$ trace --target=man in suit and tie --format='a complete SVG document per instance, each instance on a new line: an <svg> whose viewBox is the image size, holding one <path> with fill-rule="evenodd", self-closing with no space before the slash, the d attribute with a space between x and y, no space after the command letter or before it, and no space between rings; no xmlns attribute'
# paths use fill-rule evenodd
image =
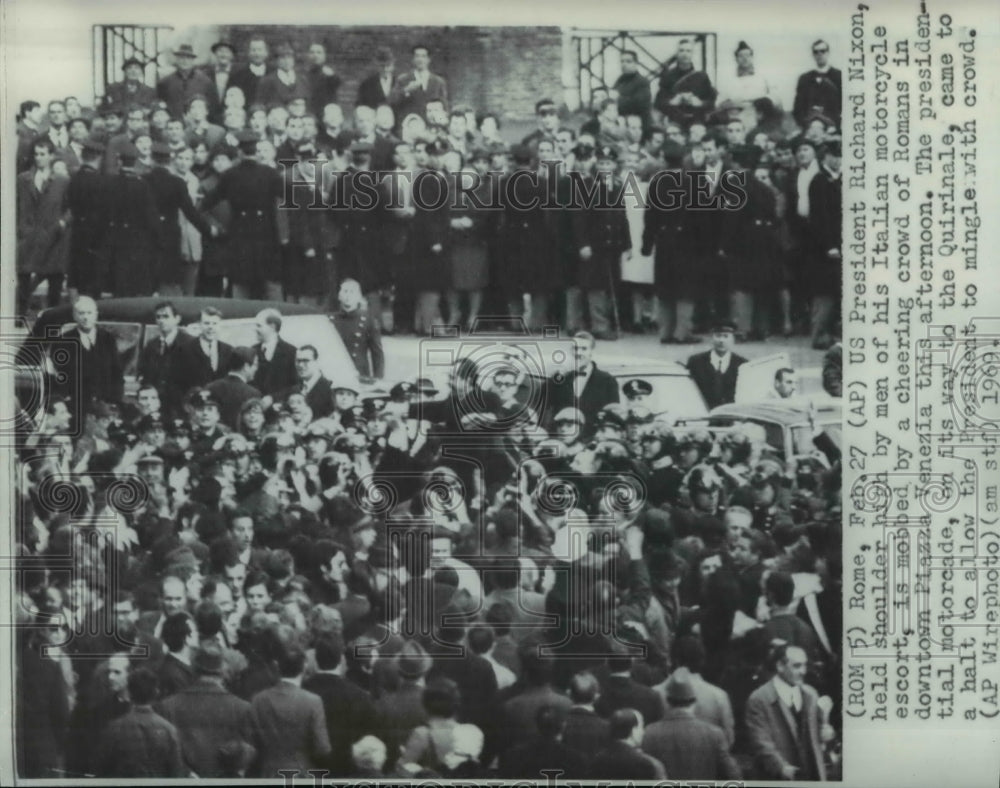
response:
<svg viewBox="0 0 1000 788"><path fill-rule="evenodd" d="M231 44L225 41L219 41L212 46L211 52L215 61L213 65L205 67L205 73L213 83L215 89L208 95L210 106L209 121L217 125L222 123L224 116L225 95L230 83L231 76L233 72L234 50Z"/></svg>
<svg viewBox="0 0 1000 788"><path fill-rule="evenodd" d="M129 57L122 66L125 80L108 85L103 101L105 107L123 110L131 106L150 107L157 99L156 90L144 83L144 65L136 57Z"/></svg>
<svg viewBox="0 0 1000 788"><path fill-rule="evenodd" d="M727 322L721 322L712 328L712 349L689 357L686 365L694 381L702 393L708 409L734 402L739 367L748 360L733 352L736 330L734 324Z"/></svg>
<svg viewBox="0 0 1000 788"><path fill-rule="evenodd" d="M237 430L239 415L243 405L248 399L259 399L262 395L260 391L250 383L256 376L258 364L258 356L254 349L249 347L237 347L233 349L228 368L228 374L214 381L207 386L207 390L214 396L219 403L220 413L222 422L231 429Z"/></svg>
<svg viewBox="0 0 1000 788"><path fill-rule="evenodd" d="M258 368L252 384L264 395L271 395L294 386L297 380L296 367L296 347L281 338L282 316L278 309L268 308L258 313L254 321L259 342L255 347L258 358Z"/></svg>
<svg viewBox="0 0 1000 788"><path fill-rule="evenodd" d="M183 398L186 392L180 382L184 378L183 358L198 341L179 328L181 318L173 302L165 301L154 307L154 319L160 335L143 347L139 362L139 379L142 384L155 387L160 396L164 411L171 416L181 414L183 407Z"/></svg>
<svg viewBox="0 0 1000 788"><path fill-rule="evenodd" d="M311 409L314 419L323 418L331 415L333 411L333 388L331 382L323 376L318 364L318 351L314 345L302 345L296 352L295 362L298 380L295 385L279 393L276 399L283 400L293 393L300 393L304 395L307 403Z"/></svg>
<svg viewBox="0 0 1000 788"><path fill-rule="evenodd" d="M178 351L180 359L178 367L182 382L181 390L187 392L193 388L205 386L223 375L228 368L233 350L232 346L218 339L218 331L222 321L222 312L214 307L205 307L200 314L201 334L195 342L187 344Z"/></svg>
<svg viewBox="0 0 1000 788"><path fill-rule="evenodd" d="M105 203L107 180L99 169L104 150L103 143L87 139L83 144L79 154L80 166L71 176L67 191L67 203L72 219L70 231L68 285L71 297L80 294L99 296L101 275L98 251L101 247L107 230L107 209Z"/></svg>
<svg viewBox="0 0 1000 788"><path fill-rule="evenodd" d="M738 780L741 776L739 768L729 752L725 736L719 728L696 717L694 710L696 699L694 690L685 671L677 671L666 683L666 696L669 706L663 719L649 726L643 735L642 750L662 762L672 780Z"/></svg>
<svg viewBox="0 0 1000 788"><path fill-rule="evenodd" d="M822 742L829 741L836 735L831 726L822 722L816 690L803 683L808 664L806 652L800 647L782 644L773 649L768 665L776 672L774 678L753 692L747 701L746 720L751 751L759 769L761 778L802 781L826 781Z"/></svg>
<svg viewBox="0 0 1000 788"><path fill-rule="evenodd" d="M633 660L630 654L616 654L607 658L608 676L602 681L600 697L595 704L595 710L604 717L610 716L614 711L624 708L635 709L641 713L645 722L650 723L657 721L663 716L664 711L662 699L655 690L636 681L630 676Z"/></svg>
<svg viewBox="0 0 1000 788"><path fill-rule="evenodd" d="M435 100L441 101L446 107L448 102L447 85L443 78L430 72L429 68L431 60L428 47L420 43L412 48L413 60L413 70L399 74L388 101L396 113L397 121L401 123L410 114L417 114L424 118L428 102Z"/></svg>
<svg viewBox="0 0 1000 788"><path fill-rule="evenodd" d="M569 747L584 753L595 754L610 744L610 738L608 722L597 714L594 703L600 698L598 681L590 671L581 671L570 679L569 692L573 704L567 714L565 727L563 733L563 742Z"/></svg>
<svg viewBox="0 0 1000 788"><path fill-rule="evenodd" d="M305 652L297 645L289 643L279 649L277 664L281 678L278 684L256 694L250 703L255 746L259 753L257 776L274 779L282 769L299 773L295 776L304 777L307 770L321 768L332 752L323 703L319 696L300 687L305 665Z"/></svg>
<svg viewBox="0 0 1000 788"><path fill-rule="evenodd" d="M260 82L269 71L267 66L268 50L266 41L260 37L254 37L249 41L247 55L248 62L246 66L235 70L229 80L229 84L240 88L244 94L246 107L251 107L260 101L258 94Z"/></svg>
<svg viewBox="0 0 1000 788"><path fill-rule="evenodd" d="M574 371L564 376L561 382L550 380L546 408L551 417L564 408L575 407L584 415L587 425L593 425L597 414L605 405L620 402L620 391L616 380L610 373L600 370L592 360L593 352L596 342L593 335L585 331L579 331L574 336L574 343L576 366Z"/></svg>
<svg viewBox="0 0 1000 788"><path fill-rule="evenodd" d="M394 78L394 57L391 51L386 47L380 47L376 50L374 59L375 71L361 82L358 88L356 106L364 106L376 109L380 106L389 104Z"/></svg>
<svg viewBox="0 0 1000 788"><path fill-rule="evenodd" d="M77 366L73 366L63 386L57 388L57 393L76 403L82 411L95 399L110 403L120 403L123 397L124 376L115 338L111 333L98 327L98 308L96 302L88 296L80 296L72 308L75 326L63 337L78 346Z"/></svg>

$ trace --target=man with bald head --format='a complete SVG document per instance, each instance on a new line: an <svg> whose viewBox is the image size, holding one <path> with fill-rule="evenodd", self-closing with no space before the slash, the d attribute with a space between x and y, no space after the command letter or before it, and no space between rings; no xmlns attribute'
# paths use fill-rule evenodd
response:
<svg viewBox="0 0 1000 788"><path fill-rule="evenodd" d="M76 325L63 337L78 347L77 356L68 364L56 364L57 370L68 372L63 383L55 386L57 392L82 408L87 408L95 399L114 404L122 400L124 380L122 368L114 336L98 326L98 306L90 296L80 296L73 306L73 318Z"/></svg>

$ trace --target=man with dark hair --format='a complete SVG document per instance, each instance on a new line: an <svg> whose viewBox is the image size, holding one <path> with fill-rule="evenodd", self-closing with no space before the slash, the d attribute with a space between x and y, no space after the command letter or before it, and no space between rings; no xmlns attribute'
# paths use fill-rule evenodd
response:
<svg viewBox="0 0 1000 788"><path fill-rule="evenodd" d="M695 712L696 694L684 669L671 676L666 685L666 696L669 707L663 719L649 726L642 739L642 749L662 763L673 780L738 780L741 776L740 770L730 754L725 736L719 728L697 717Z"/></svg>
<svg viewBox="0 0 1000 788"><path fill-rule="evenodd" d="M295 359L298 380L295 385L277 394L276 399L283 400L292 394L299 393L305 396L306 402L312 411L313 420L330 416L333 411L333 384L322 374L318 362L318 351L314 345L306 344L297 349Z"/></svg>
<svg viewBox="0 0 1000 788"><path fill-rule="evenodd" d="M542 98L535 103L535 112L538 128L523 138L521 145L537 150L538 142L543 139L556 140L556 134L559 128L560 122L557 106L551 98Z"/></svg>
<svg viewBox="0 0 1000 788"><path fill-rule="evenodd" d="M323 108L329 103L337 102L337 95L342 82L341 78L327 61L327 47L323 42L314 41L308 47L308 68L304 74L309 86L308 93L310 97L309 109L317 115L321 114Z"/></svg>
<svg viewBox="0 0 1000 788"><path fill-rule="evenodd" d="M548 770L560 772L560 779L576 779L589 777L588 754L568 746L564 741L564 731L566 723L566 710L553 705L543 705L536 711L535 720L537 735L527 742L505 751L500 757L498 773L502 779L542 779Z"/></svg>
<svg viewBox="0 0 1000 788"><path fill-rule="evenodd" d="M32 145L33 167L17 176L16 188L17 242L16 256L18 304L19 314L26 314L30 297L41 280L46 279L48 286L48 307L59 304L68 259L70 234L68 230L71 218L66 204L70 179L53 171L54 149L52 142L47 137L39 137Z"/></svg>
<svg viewBox="0 0 1000 788"><path fill-rule="evenodd" d="M721 320L712 330L712 349L689 357L687 365L692 377L702 394L709 409L734 401L739 367L746 363L745 358L733 352L735 333L735 326Z"/></svg>
<svg viewBox="0 0 1000 788"><path fill-rule="evenodd" d="M809 658L812 667L815 663L822 660L823 650L819 639L812 627L796 614L801 599L795 597L795 582L791 575L782 571L770 571L764 582L765 595L771 615L764 624L763 628L768 640L780 640L793 646L803 649Z"/></svg>
<svg viewBox="0 0 1000 788"><path fill-rule="evenodd" d="M596 755L591 765L589 777L593 779L638 780L665 780L667 776L663 764L655 758L643 752L640 747L644 734L644 722L641 714L633 709L623 708L614 712L609 719L609 724L611 743Z"/></svg>
<svg viewBox="0 0 1000 788"><path fill-rule="evenodd" d="M168 651L159 672L160 685L163 697L167 697L188 686L195 680L195 674L191 664L193 655L199 644L198 634L190 615L186 611L168 615L163 624L161 637Z"/></svg>
<svg viewBox="0 0 1000 788"><path fill-rule="evenodd" d="M617 96L617 104L619 116L636 115L642 118L644 126L649 122L652 100L652 95L649 80L638 71L638 54L632 50L623 50L620 55L621 74L612 87Z"/></svg>
<svg viewBox="0 0 1000 788"><path fill-rule="evenodd" d="M32 164L32 146L35 140L44 132L45 116L45 111L39 102L32 100L26 100L20 105L16 130L18 140L17 153L17 172L21 173L29 169Z"/></svg>
<svg viewBox="0 0 1000 788"><path fill-rule="evenodd" d="M801 127L805 128L811 115L818 113L832 120L836 126L840 126L842 95L842 75L840 70L830 65L829 60L830 45L820 38L812 44L812 54L816 64L815 68L802 74L798 79L792 113L795 120Z"/></svg>
<svg viewBox="0 0 1000 788"><path fill-rule="evenodd" d="M172 724L153 711L152 705L157 697L158 684L155 674L143 667L128 675L127 685L132 707L128 713L109 723L103 731L96 759L98 775L102 777L127 778L179 778L188 776L189 772L183 761L178 731Z"/></svg>
<svg viewBox="0 0 1000 788"><path fill-rule="evenodd" d="M247 400L260 398L263 394L249 382L256 377L258 369L258 357L253 348L247 347L235 347L231 354L227 375L212 382L206 388L219 402L221 421L232 430L238 429L239 416L243 405Z"/></svg>
<svg viewBox="0 0 1000 788"><path fill-rule="evenodd" d="M375 71L360 82L355 106L365 106L375 109L383 105L389 105L393 86L394 57L390 49L383 46L376 49L374 59ZM397 115L397 119L401 122L402 118Z"/></svg>
<svg viewBox="0 0 1000 788"><path fill-rule="evenodd" d="M398 76L389 98L389 103L394 109L398 122L402 122L409 114L414 113L422 117L426 115L427 104L432 101L441 101L446 107L448 99L447 85L443 78L430 72L429 68L431 60L428 47L423 44L418 44L412 48L412 57L413 69Z"/></svg>
<svg viewBox="0 0 1000 788"><path fill-rule="evenodd" d="M225 373L230 364L233 350L232 346L218 339L218 333L223 317L219 309L209 306L202 309L200 315L200 333L197 340L182 345L177 351L179 363L176 368L180 374L180 390L186 394L193 388L205 386Z"/></svg>
<svg viewBox="0 0 1000 788"><path fill-rule="evenodd" d="M328 634L321 637L315 644L315 655L317 671L302 684L303 689L316 694L322 699L332 751L325 765L334 777L351 777L351 745L365 735L375 733L377 728L375 706L369 693L343 677L340 672L343 661L344 644L336 635Z"/></svg>
<svg viewBox="0 0 1000 788"><path fill-rule="evenodd" d="M240 88L245 96L245 103L248 108L256 104L262 103L259 96L259 87L262 80L270 71L267 65L268 53L268 47L264 38L258 35L254 35L249 39L247 53L247 64L233 72L230 79L230 85Z"/></svg>
<svg viewBox="0 0 1000 788"><path fill-rule="evenodd" d="M254 742L259 754L257 776L272 778L282 770L288 770L303 778L309 769L321 768L332 753L323 703L318 695L300 688L305 665L305 652L289 640L278 647L277 665L280 676L279 684L255 694L251 702L251 708Z"/></svg>
<svg viewBox="0 0 1000 788"><path fill-rule="evenodd" d="M237 697L227 690L223 682L225 667L223 647L214 642L203 642L193 656L192 665L197 676L193 683L161 702L158 712L178 729L184 761L190 770L200 778L226 777L220 751L227 743L238 741L250 748L253 735L249 703Z"/></svg>
<svg viewBox="0 0 1000 788"><path fill-rule="evenodd" d="M600 685L594 675L588 671L583 671L574 675L570 681L569 696L573 703L567 714L562 740L567 746L583 753L595 754L610 744L608 721L597 713L595 706L600 697Z"/></svg>
<svg viewBox="0 0 1000 788"><path fill-rule="evenodd" d="M123 397L124 378L114 336L106 330L98 326L99 315L96 302L88 296L79 296L73 308L75 327L65 334L63 338L79 345L79 354L75 374L68 375L66 380L55 387L56 391L79 405L81 409L88 408L95 399L108 403L120 403Z"/></svg>
<svg viewBox="0 0 1000 788"><path fill-rule="evenodd" d="M309 99L310 83L296 70L296 59L294 50L289 43L283 43L275 48L276 69L262 77L257 87L257 100L266 106L284 106L296 99Z"/></svg>
<svg viewBox="0 0 1000 788"><path fill-rule="evenodd" d="M155 387L159 393L165 415L174 416L181 414L183 395L182 382L185 376L182 366L185 353L184 348L198 341L179 328L181 318L174 304L164 300L154 307L153 314L159 335L149 341L141 351L138 370L141 384Z"/></svg>
<svg viewBox="0 0 1000 788"><path fill-rule="evenodd" d="M814 349L827 350L832 346L841 286L842 207L841 146L838 140L824 144L821 154L822 165L819 173L809 182L809 231L812 253L812 263L808 269L807 287L811 294L810 315L812 345Z"/></svg>
<svg viewBox="0 0 1000 788"><path fill-rule="evenodd" d="M113 83L107 87L103 101L103 106L123 109L129 106L150 107L157 99L156 90L143 82L144 74L144 64L134 56L126 59L122 67L124 79L120 82Z"/></svg>
<svg viewBox="0 0 1000 788"><path fill-rule="evenodd" d="M538 710L544 706L552 706L565 715L572 703L569 698L555 690L552 685L554 662L553 657L539 656L539 644L533 639L529 639L518 648L523 670L523 689L504 703L503 707L504 725L499 729L508 731L510 747L529 741L538 735L537 724Z"/></svg>
<svg viewBox="0 0 1000 788"><path fill-rule="evenodd" d="M664 711L662 699L652 688L643 685L631 678L633 659L631 655L620 654L607 657L607 676L602 683L601 694L595 705L595 709L601 716L608 717L616 710L624 708L631 708L641 712L644 721L653 722L659 720L663 715Z"/></svg>

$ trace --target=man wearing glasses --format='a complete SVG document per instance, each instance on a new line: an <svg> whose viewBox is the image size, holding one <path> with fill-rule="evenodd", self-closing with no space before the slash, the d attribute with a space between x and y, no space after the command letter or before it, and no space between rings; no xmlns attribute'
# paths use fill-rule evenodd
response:
<svg viewBox="0 0 1000 788"><path fill-rule="evenodd" d="M842 75L840 70L829 65L829 44L821 39L812 44L812 53L816 64L816 68L801 75L798 80L793 108L794 119L801 127L805 128L811 116L819 114L831 119L839 128L841 117Z"/></svg>

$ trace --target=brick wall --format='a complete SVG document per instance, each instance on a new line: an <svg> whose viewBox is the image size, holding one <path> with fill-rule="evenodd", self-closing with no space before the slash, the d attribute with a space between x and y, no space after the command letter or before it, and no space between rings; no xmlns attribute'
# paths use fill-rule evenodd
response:
<svg viewBox="0 0 1000 788"><path fill-rule="evenodd" d="M219 35L237 47L237 60L242 61L250 36L263 34L271 49L284 40L291 42L301 64L305 65L305 53L310 43L320 41L327 45L328 58L343 80L339 98L346 111L352 108L359 82L372 71L372 57L376 47L387 46L395 53L398 72L410 64L410 48L418 43L425 43L430 49L432 59L431 70L447 80L452 103L466 103L480 111L500 112L506 119L525 119L533 116L535 100L546 95L560 102L563 93L561 31L554 27L402 27L266 26L232 25L218 28Z"/></svg>

